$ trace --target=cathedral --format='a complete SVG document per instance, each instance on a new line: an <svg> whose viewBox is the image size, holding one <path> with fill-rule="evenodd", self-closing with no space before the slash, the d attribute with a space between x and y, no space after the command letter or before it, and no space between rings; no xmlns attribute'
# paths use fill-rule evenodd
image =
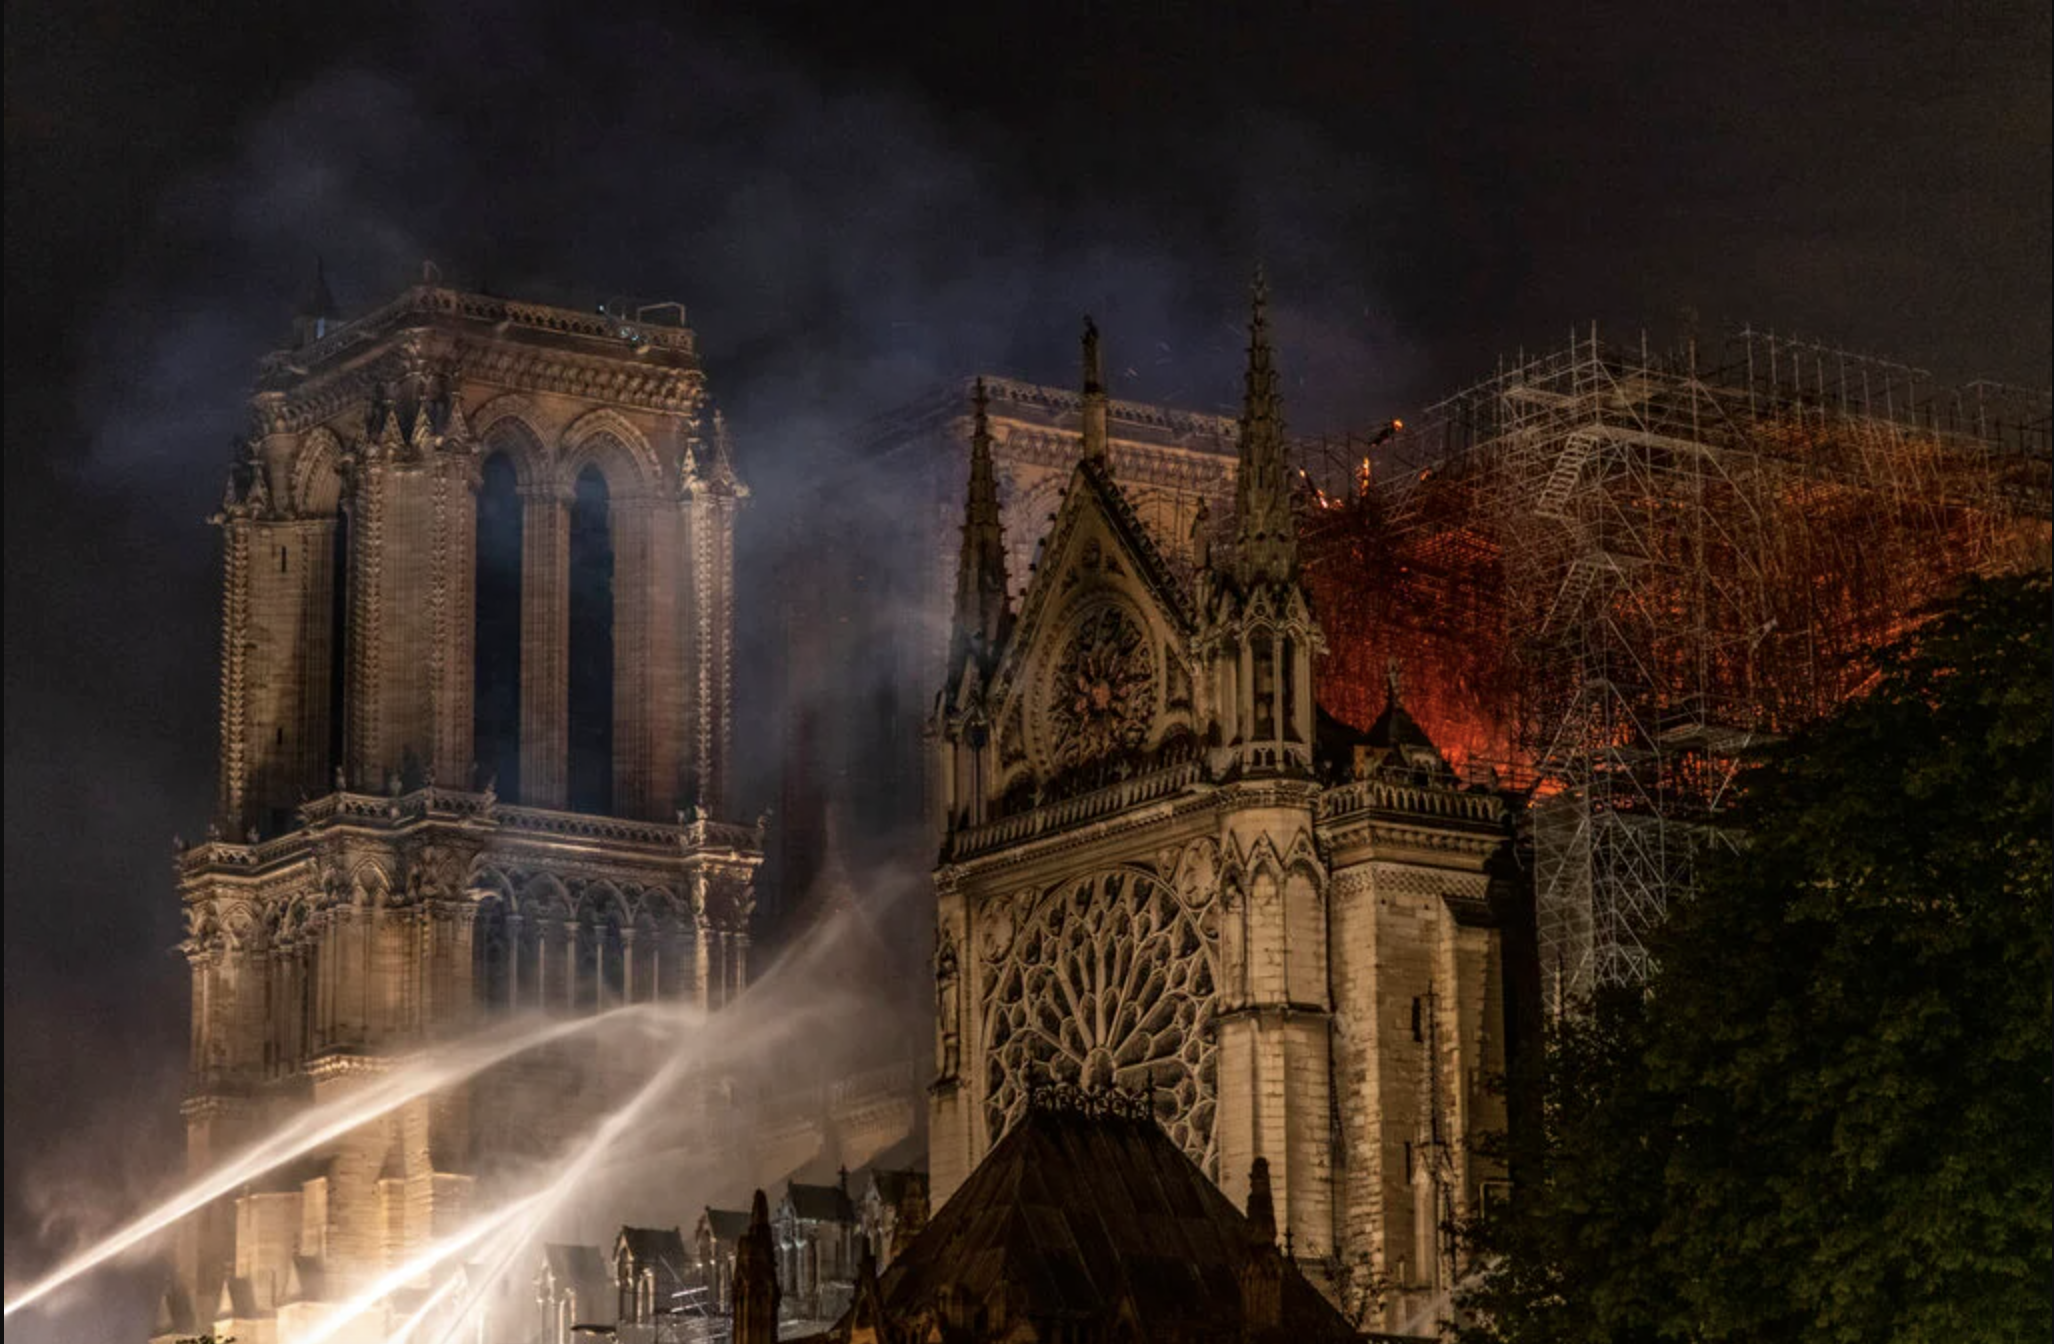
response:
<svg viewBox="0 0 2054 1344"><path fill-rule="evenodd" d="M742 1326L745 1261L784 1324L848 1338L983 1337L1008 1320L1082 1321L1027 1299L1057 1253L990 1239L1026 1169L1044 1172L1036 1217L1121 1223L1100 1267L1124 1283L1076 1338L1113 1338L1153 1310L1193 1340L1217 1333L1147 1270L1161 1207L1092 1193L1117 1174L1085 1164L1058 1177L1058 1155L1142 1165L1215 1228L1209 1254L1243 1289L1225 1306L1280 1338L1430 1323L1461 1270L1451 1228L1506 1186L1475 1140L1505 1125L1507 925L1518 902L1504 801L1460 782L1405 708L1399 668L1380 719L1358 733L1321 712L1313 674L1325 640L1301 579L1275 360L1258 291L1239 420L1111 401L1088 323L1082 394L991 377L867 428L854 471L917 482L892 563L785 589L784 932L858 901L835 821L877 841L906 799L927 799L933 852L933 1046L891 1041L832 1080L801 1079L720 1143L734 1179L772 1188L756 1214L707 1205L596 1244L541 1247L518 1335L567 1343L587 1326L654 1341L679 1328L669 1298ZM749 985L767 821L742 819L732 797L736 516L748 498L679 306L579 312L454 290L431 271L391 302L344 324L318 284L286 350L266 358L219 515L224 558L219 791L208 835L176 858L193 984L187 1162L197 1176L309 1103L345 1096L428 1048L517 1010L573 1016L661 1000L719 1009ZM603 1097L547 1053L395 1108L187 1220L159 1337L216 1332L284 1343L490 1201L494 1168L559 1150ZM887 696L849 713L790 679L882 651ZM973 1245L989 1273L954 1276Z"/></svg>
<svg viewBox="0 0 2054 1344"><path fill-rule="evenodd" d="M1300 578L1277 371L1258 287L1228 517L1215 529L1201 500L1179 565L1109 468L1109 403L1096 332L1087 323L1077 456L1016 601L1017 543L1002 526L987 392L977 389L946 678L932 721L941 856L936 873L936 1079L930 1090L930 1183L939 1210L1050 1088L1144 1096L1159 1124L1237 1206L1248 1203L1250 1171L1265 1161L1285 1253L1352 1318L1391 1329L1444 1306L1460 1265L1452 1227L1505 1189L1505 1171L1478 1151L1477 1137L1505 1126L1505 1101L1491 1085L1507 1066L1504 927L1517 900L1506 803L1487 789L1463 786L1404 708L1398 668L1381 718L1359 734L1324 716L1314 697L1313 666L1325 643Z"/></svg>

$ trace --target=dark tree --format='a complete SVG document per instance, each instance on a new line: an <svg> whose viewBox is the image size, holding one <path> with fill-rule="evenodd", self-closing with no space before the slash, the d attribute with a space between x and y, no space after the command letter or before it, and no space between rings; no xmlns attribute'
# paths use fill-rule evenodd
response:
<svg viewBox="0 0 2054 1344"><path fill-rule="evenodd" d="M1647 992L1603 994L1550 1042L1540 1146L1519 1156L1531 1178L1505 1212L1474 1231L1493 1267L1465 1300L1490 1323L1471 1332L1476 1340L2044 1340L2054 1334L2054 1069L2054 862L2054 655L2047 576L1977 581L1882 656L1872 690L1768 753L1749 771L1735 850L1709 860L1699 895L1677 904L1653 943L1659 966Z"/></svg>

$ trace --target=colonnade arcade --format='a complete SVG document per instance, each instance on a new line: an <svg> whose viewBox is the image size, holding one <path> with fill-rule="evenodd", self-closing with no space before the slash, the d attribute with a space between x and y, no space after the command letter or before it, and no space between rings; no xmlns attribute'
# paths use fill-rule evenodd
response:
<svg viewBox="0 0 2054 1344"><path fill-rule="evenodd" d="M362 862L345 877L279 895L226 891L188 905L188 954L194 1007L190 1065L195 1081L286 1077L329 1052L369 1052L459 1030L501 1012L591 1013L636 1003L680 1002L711 1010L731 1000L746 986L749 942L746 887L687 873L676 886L479 864L462 886L411 877L395 885L383 862Z"/></svg>

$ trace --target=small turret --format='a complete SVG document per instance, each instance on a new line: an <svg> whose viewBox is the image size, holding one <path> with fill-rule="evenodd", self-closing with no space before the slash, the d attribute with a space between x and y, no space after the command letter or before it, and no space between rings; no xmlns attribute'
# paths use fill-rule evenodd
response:
<svg viewBox="0 0 2054 1344"><path fill-rule="evenodd" d="M1084 323L1083 340L1083 378L1082 459L1105 461L1108 454L1108 423L1109 405L1103 370L1099 333L1094 321L1087 316Z"/></svg>
<svg viewBox="0 0 2054 1344"><path fill-rule="evenodd" d="M336 324L340 313L325 276L325 266L318 256L314 276L309 289L296 308L292 322L296 348L303 348L323 338Z"/></svg>

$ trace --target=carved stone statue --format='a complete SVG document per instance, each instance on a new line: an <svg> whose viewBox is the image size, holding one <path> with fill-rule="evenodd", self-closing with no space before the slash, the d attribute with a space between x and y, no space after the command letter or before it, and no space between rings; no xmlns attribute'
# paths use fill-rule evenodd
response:
<svg viewBox="0 0 2054 1344"><path fill-rule="evenodd" d="M939 1076L944 1079L956 1077L959 1069L960 1041L958 1026L959 984L957 953L952 939L945 930L939 933L935 964L937 1005L937 1068Z"/></svg>

